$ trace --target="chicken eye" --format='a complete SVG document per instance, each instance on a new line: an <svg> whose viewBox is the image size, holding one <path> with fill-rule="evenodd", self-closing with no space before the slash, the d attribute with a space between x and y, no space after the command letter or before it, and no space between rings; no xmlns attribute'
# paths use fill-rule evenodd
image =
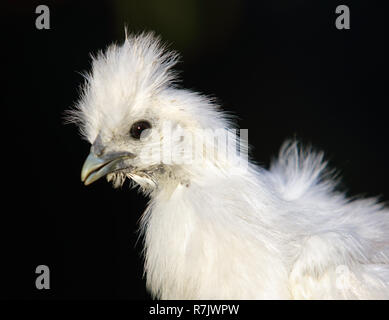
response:
<svg viewBox="0 0 389 320"><path fill-rule="evenodd" d="M130 134L133 138L138 139L140 139L141 136L144 131L149 129L151 128L151 124L147 121L143 120L139 121L138 121L133 124L130 130Z"/></svg>

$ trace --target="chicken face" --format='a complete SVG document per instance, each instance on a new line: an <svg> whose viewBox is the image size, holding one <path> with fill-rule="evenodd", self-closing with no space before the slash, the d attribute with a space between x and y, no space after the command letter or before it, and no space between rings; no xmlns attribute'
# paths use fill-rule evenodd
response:
<svg viewBox="0 0 389 320"><path fill-rule="evenodd" d="M212 160L205 163L202 143L213 141L214 137L206 133L207 130L225 130L229 125L228 119L220 109L207 97L178 87L175 83L176 77L171 69L177 61L177 54L171 51L167 52L152 34L143 34L136 36L129 36L121 46L113 45L93 59L91 72L87 74L80 101L70 113L70 120L78 123L83 136L91 145L91 149L82 169L81 179L87 186L105 176L116 187L121 186L126 178L132 179L144 189L150 189L164 181L170 184L185 183L192 176L203 170L204 163L211 164ZM193 158L201 159L201 168L193 164ZM199 147L193 152L196 142ZM219 154L218 165L222 162ZM212 152L207 152L208 157Z"/></svg>

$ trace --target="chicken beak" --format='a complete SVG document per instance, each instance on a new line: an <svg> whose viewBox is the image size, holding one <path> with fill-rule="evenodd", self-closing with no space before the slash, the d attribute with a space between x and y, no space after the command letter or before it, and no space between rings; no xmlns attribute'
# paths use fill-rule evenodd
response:
<svg viewBox="0 0 389 320"><path fill-rule="evenodd" d="M117 153L107 154L101 157L96 156L93 151L91 151L84 163L81 173L81 181L86 185L88 185L107 175L108 174L117 170L124 169L120 165L123 159L128 158L132 158L135 156L131 153Z"/></svg>

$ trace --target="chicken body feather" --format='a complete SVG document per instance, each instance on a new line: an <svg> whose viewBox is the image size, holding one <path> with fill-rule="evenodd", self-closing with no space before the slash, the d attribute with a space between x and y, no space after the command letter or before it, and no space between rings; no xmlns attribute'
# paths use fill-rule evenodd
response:
<svg viewBox="0 0 389 320"><path fill-rule="evenodd" d="M153 198L142 220L142 226L145 236L147 284L154 296L163 299L383 299L389 299L388 228L388 211L373 199L348 201L341 193L334 192L334 180L326 180L325 164L321 154L301 150L296 143L290 142L284 145L277 160L268 171L253 165L246 171L237 171L226 176L212 171L204 171L203 176L186 187L181 185L168 197L163 190Z"/></svg>

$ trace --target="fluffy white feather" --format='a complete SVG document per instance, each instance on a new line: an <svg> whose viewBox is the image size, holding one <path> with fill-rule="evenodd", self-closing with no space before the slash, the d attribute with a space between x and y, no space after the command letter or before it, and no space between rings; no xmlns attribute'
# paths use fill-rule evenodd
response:
<svg viewBox="0 0 389 320"><path fill-rule="evenodd" d="M102 155L117 152L130 152L136 155L134 159L126 159L120 170L114 170L106 176L119 187L127 176L140 185L143 191L150 196L150 203L141 220L141 232L144 237L145 270L148 287L155 298L172 299L389 299L389 212L374 199L347 200L343 194L333 191L337 183L326 170L323 154L299 147L296 142L285 142L277 159L268 171L250 162L248 167L239 166L225 157L207 158L200 162L167 164L139 157L140 152L153 141L165 142L162 127L164 123L171 123L174 131L182 128L201 140L201 129L227 129L233 127L228 118L208 97L174 86L175 75L171 68L177 60L177 54L166 51L152 34L129 35L121 46L113 45L93 59L92 72L88 74L81 99L71 114L71 120L78 121L83 135ZM128 133L133 123L142 119L149 121L152 126L150 137L142 140L132 139ZM184 139L177 144L186 144Z"/></svg>

